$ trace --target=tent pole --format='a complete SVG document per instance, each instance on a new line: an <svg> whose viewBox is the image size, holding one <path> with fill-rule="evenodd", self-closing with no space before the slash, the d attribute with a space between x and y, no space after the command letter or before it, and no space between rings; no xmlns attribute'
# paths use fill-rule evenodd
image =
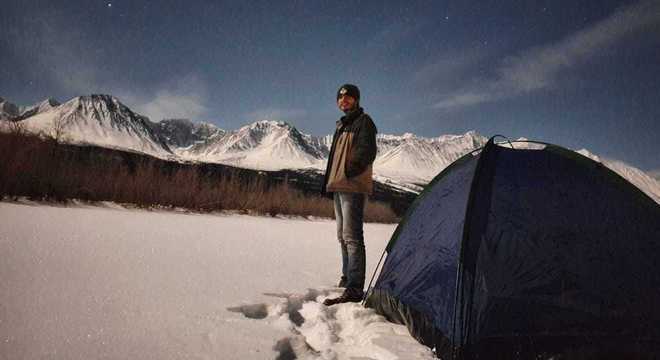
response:
<svg viewBox="0 0 660 360"><path fill-rule="evenodd" d="M361 305L364 306L366 302L366 300L371 290L371 286L382 261L386 252L386 248L382 253L380 258L374 271L367 287L367 291L365 292L362 300Z"/></svg>

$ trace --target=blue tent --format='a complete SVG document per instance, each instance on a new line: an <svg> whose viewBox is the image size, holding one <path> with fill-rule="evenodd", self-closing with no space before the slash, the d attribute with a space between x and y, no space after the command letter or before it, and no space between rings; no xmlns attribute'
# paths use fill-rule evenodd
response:
<svg viewBox="0 0 660 360"><path fill-rule="evenodd" d="M569 150L548 143L541 149L507 147L495 144L492 137L483 149L464 156L442 171L415 201L393 235L386 249L387 257L376 283L366 299L366 305L392 321L406 325L415 338L436 350L437 355L445 359L514 358L548 358L559 354L587 356L632 355L645 358L659 356L660 342L660 205L627 181L601 164Z"/></svg>

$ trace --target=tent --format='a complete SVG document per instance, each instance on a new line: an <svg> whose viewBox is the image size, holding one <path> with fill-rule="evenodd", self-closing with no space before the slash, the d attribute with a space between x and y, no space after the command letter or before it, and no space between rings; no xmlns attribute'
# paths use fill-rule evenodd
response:
<svg viewBox="0 0 660 360"><path fill-rule="evenodd" d="M495 143L492 137L484 147L460 158L438 174L413 203L385 249L387 256L376 282L367 295L365 304L391 321L404 324L418 341L433 348L442 359L535 359L556 356L602 357L616 354L647 358L658 356L660 337L660 205L627 181L601 164L579 154L555 145L540 143L536 146Z"/></svg>

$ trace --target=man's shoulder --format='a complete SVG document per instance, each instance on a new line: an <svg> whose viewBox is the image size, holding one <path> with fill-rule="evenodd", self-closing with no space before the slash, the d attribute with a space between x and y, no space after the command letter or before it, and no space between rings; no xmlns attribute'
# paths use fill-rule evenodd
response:
<svg viewBox="0 0 660 360"><path fill-rule="evenodd" d="M373 121L371 117L368 113L363 111L358 118L359 119L367 119Z"/></svg>
<svg viewBox="0 0 660 360"><path fill-rule="evenodd" d="M358 117L357 121L359 124L358 126L362 127L366 126L371 128L372 126L375 131L377 129L373 120L369 114L365 112L364 112Z"/></svg>

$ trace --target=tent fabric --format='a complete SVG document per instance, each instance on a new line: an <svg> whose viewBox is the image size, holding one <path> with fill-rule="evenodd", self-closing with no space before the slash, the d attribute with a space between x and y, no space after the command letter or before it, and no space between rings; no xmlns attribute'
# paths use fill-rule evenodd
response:
<svg viewBox="0 0 660 360"><path fill-rule="evenodd" d="M599 163L565 149L550 145L541 150L512 149L495 145L492 138L480 153L465 156L440 173L415 202L395 232L387 248L387 259L365 304L393 321L405 324L418 341L435 348L442 358L483 358L496 352L507 358L523 354L535 357L545 354L559 354L588 348L603 349L616 343L616 350L626 354L649 354L660 347L660 263L660 206L638 189Z"/></svg>
<svg viewBox="0 0 660 360"><path fill-rule="evenodd" d="M414 205L411 214L406 217L406 225L398 228L402 231L394 238L396 242L390 251L374 291L384 291L419 312L431 315L426 319L408 316L408 321L422 324L432 322L433 327L439 330L439 334L427 335L432 329L418 333L417 336L435 337L440 336L452 336L453 314L445 310L453 307L456 284L457 258L462 237L463 217L465 213L469 191L463 184L470 181L475 171L478 157L468 158L439 176L436 184Z"/></svg>

